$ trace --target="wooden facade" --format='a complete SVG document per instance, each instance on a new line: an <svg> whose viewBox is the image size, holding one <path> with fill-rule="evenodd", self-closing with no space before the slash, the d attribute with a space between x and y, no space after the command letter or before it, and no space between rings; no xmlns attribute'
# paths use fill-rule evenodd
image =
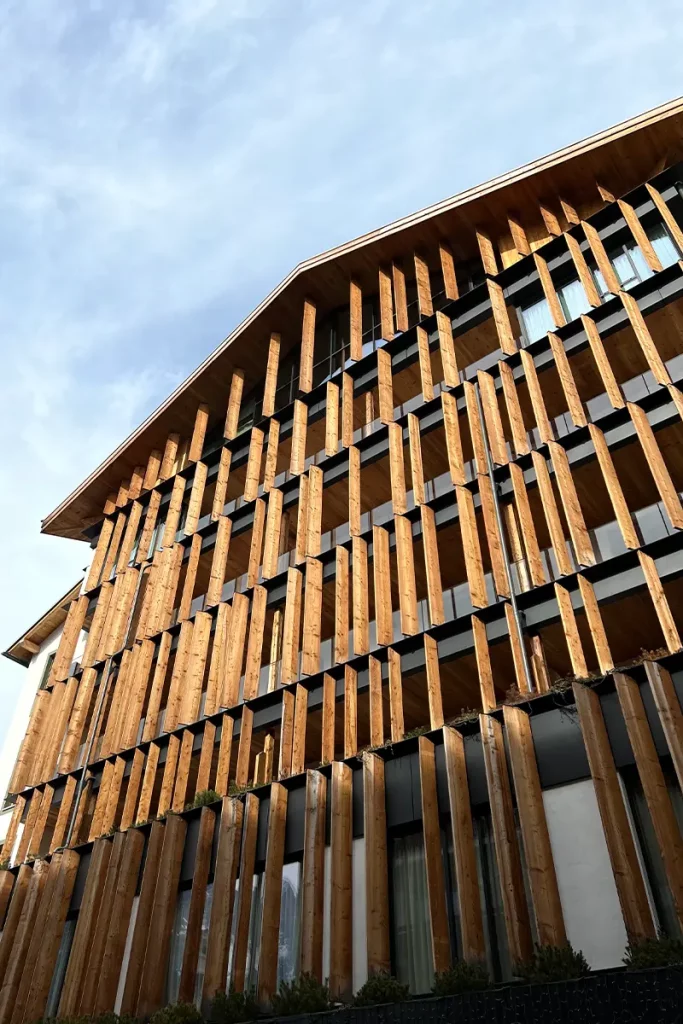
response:
<svg viewBox="0 0 683 1024"><path fill-rule="evenodd" d="M664 112L656 134L618 133L594 148L593 163L577 152L539 187L535 170L494 190L488 204L445 236L441 219L424 222L420 241L405 227L379 256L372 242L340 297L321 272L283 322L268 321L258 360L236 341L226 378L145 453L134 443L136 465L94 513L85 509L98 484L74 497L70 531L90 538L94 556L85 584L71 599L51 673L36 699L9 788L14 807L0 878L0 1022L30 1022L44 1013L152 1012L168 1000L171 959L181 965L175 997L207 1004L217 990L253 984L265 1006L282 976L308 970L346 999L369 970L397 969L390 865L394 843L409 823L422 836L431 967L442 972L457 958L491 958L475 838L481 814L490 824L505 946L511 959L528 957L534 941L562 945L568 934L544 793L553 774L544 767L543 726L560 708L573 717L579 778L591 780L627 937L683 926L683 845L676 809L683 773L681 691L683 607L683 164L663 165L680 146L674 115ZM620 771L633 775L661 862L668 918L654 914ZM299 942L283 967L278 937L296 898ZM415 781L410 810L396 811L402 770ZM188 903L183 949L177 951L179 905ZM606 158L616 140L630 161Z"/></svg>

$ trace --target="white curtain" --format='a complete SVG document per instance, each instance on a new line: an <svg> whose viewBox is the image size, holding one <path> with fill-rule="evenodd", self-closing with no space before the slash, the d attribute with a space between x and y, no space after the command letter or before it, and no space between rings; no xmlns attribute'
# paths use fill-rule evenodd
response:
<svg viewBox="0 0 683 1024"><path fill-rule="evenodd" d="M296 861L283 866L278 955L278 984L282 981L290 981L298 974L301 898L301 862Z"/></svg>
<svg viewBox="0 0 683 1024"><path fill-rule="evenodd" d="M393 840L392 846L392 866L395 958L396 976L402 983L408 984L412 993L428 993L433 983L432 950L428 913L428 897L423 838L421 832Z"/></svg>
<svg viewBox="0 0 683 1024"><path fill-rule="evenodd" d="M555 330L555 326L547 301L543 298L521 310L521 314L526 335L529 342L535 341L545 336L547 332Z"/></svg>
<svg viewBox="0 0 683 1024"><path fill-rule="evenodd" d="M178 895L174 924L171 941L166 982L166 1002L172 1004L177 1002L185 941L187 932L188 919L191 896L191 889L183 889Z"/></svg>

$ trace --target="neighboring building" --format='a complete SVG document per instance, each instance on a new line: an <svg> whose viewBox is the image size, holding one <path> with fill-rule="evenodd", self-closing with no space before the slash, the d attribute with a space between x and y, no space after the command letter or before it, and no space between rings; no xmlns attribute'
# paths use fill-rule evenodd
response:
<svg viewBox="0 0 683 1024"><path fill-rule="evenodd" d="M6 842L12 866L0 874L0 916L8 912L0 948L0 1022L115 1008L143 1016L170 1000L208 1000L217 989L255 984L264 1004L281 978L311 970L344 999L375 969L388 968L420 993L457 957L487 961L494 978L505 979L535 941L581 947L594 969L619 965L628 937L680 932L683 915L682 774L683 456L683 101L676 101L301 264L131 437L43 522L43 532L90 542L96 553L82 591L71 603L46 686L39 692L9 786L15 807ZM190 805L209 789L223 799L203 808Z"/></svg>
<svg viewBox="0 0 683 1024"><path fill-rule="evenodd" d="M38 692L47 688L50 683L51 671L69 606L79 596L83 580L80 580L46 612L4 653L6 657L27 669L25 683L18 694L4 744L0 752L0 797L4 801L0 807L0 860L5 859L2 849L15 803L12 793L4 800L19 750L30 720L32 707ZM74 657L79 658L86 634L84 632L74 652Z"/></svg>

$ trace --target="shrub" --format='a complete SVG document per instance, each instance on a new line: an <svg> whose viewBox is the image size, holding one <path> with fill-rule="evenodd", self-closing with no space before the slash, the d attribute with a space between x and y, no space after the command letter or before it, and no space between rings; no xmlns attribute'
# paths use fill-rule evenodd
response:
<svg viewBox="0 0 683 1024"><path fill-rule="evenodd" d="M330 1009L331 1005L329 990L327 986L320 983L312 974L305 973L289 982L281 982L277 992L271 999L271 1008L274 1016L287 1016L305 1013L315 1013Z"/></svg>
<svg viewBox="0 0 683 1024"><path fill-rule="evenodd" d="M188 805L189 809L206 806L211 804L222 799L216 791L208 789L197 792L192 803Z"/></svg>
<svg viewBox="0 0 683 1024"><path fill-rule="evenodd" d="M181 1003L169 1005L155 1012L150 1019L149 1024L203 1024L204 1019L199 1011L193 1004Z"/></svg>
<svg viewBox="0 0 683 1024"><path fill-rule="evenodd" d="M683 941L660 933L657 938L645 938L631 942L627 945L623 962L629 970L635 970L683 964Z"/></svg>
<svg viewBox="0 0 683 1024"><path fill-rule="evenodd" d="M446 971L436 974L434 985L432 989L435 995L440 996L452 995L464 992L480 990L489 987L490 980L486 964L482 962L471 962L458 960Z"/></svg>
<svg viewBox="0 0 683 1024"><path fill-rule="evenodd" d="M370 974L365 984L361 987L352 1000L352 1005L360 1007L399 1002L410 999L408 985L403 985L386 971L378 971Z"/></svg>
<svg viewBox="0 0 683 1024"><path fill-rule="evenodd" d="M536 945L532 957L526 962L518 961L513 972L524 981L536 983L570 980L585 976L590 972L590 968L582 952L576 952L569 943L561 946L545 945Z"/></svg>
<svg viewBox="0 0 683 1024"><path fill-rule="evenodd" d="M259 1015L259 1009L253 988L243 992L237 992L231 984L227 994L219 991L212 1002L209 1014L209 1020L214 1024L238 1024L256 1019Z"/></svg>

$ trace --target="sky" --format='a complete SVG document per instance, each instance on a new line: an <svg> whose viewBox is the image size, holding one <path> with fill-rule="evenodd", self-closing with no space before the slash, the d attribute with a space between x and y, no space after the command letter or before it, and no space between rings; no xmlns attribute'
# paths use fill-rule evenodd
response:
<svg viewBox="0 0 683 1024"><path fill-rule="evenodd" d="M0 651L10 644L77 580L90 555L84 543L40 535L40 521L238 324L298 261L655 106L682 93L683 8L678 0L516 0L419 0L25 0L4 0L0 16L0 513ZM0 739L3 743L24 670L0 658Z"/></svg>

